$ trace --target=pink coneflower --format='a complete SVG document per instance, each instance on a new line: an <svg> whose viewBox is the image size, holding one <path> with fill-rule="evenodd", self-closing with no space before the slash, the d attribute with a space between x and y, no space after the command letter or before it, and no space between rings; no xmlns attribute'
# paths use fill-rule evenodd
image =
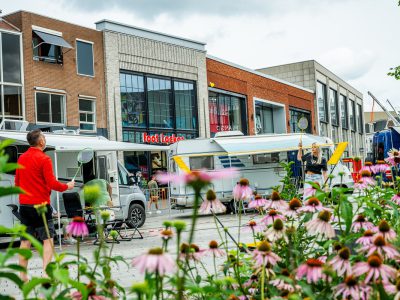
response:
<svg viewBox="0 0 400 300"><path fill-rule="evenodd" d="M250 278L244 283L243 282L243 287L249 288L252 287L257 287L258 283L258 275L254 274L252 274Z"/></svg>
<svg viewBox="0 0 400 300"><path fill-rule="evenodd" d="M338 255L333 258L329 263L339 276L343 276L345 274L349 275L350 273L351 275L351 265L349 259L351 254L349 248L345 247L343 247L340 251L339 249Z"/></svg>
<svg viewBox="0 0 400 300"><path fill-rule="evenodd" d="M309 212L314 213L318 211L325 210L327 210L327 208L323 207L320 201L315 197L311 197L305 202L303 207L300 208L296 211L301 212Z"/></svg>
<svg viewBox="0 0 400 300"><path fill-rule="evenodd" d="M195 244L191 244L190 246L186 243L182 243L180 247L180 251L179 258L182 260L190 260L199 261L203 255L204 254L204 250L200 250L200 248Z"/></svg>
<svg viewBox="0 0 400 300"><path fill-rule="evenodd" d="M400 205L400 193L396 193L391 199L392 201L398 205Z"/></svg>
<svg viewBox="0 0 400 300"><path fill-rule="evenodd" d="M281 200L280 194L276 191L274 191L271 195L270 199L268 199L266 200L265 209L272 209L280 211L283 211L287 209L288 205L286 201L282 199Z"/></svg>
<svg viewBox="0 0 400 300"><path fill-rule="evenodd" d="M363 214L360 214L356 216L351 227L353 231L354 232L358 232L361 230L369 230L374 228L374 227L373 223L367 221L367 220Z"/></svg>
<svg viewBox="0 0 400 300"><path fill-rule="evenodd" d="M365 190L363 189L369 188L369 184L367 182L363 182L365 181L361 179L357 181L354 185L354 189L360 191Z"/></svg>
<svg viewBox="0 0 400 300"><path fill-rule="evenodd" d="M218 242L214 240L211 240L209 244L209 249L203 251L204 255L211 255L217 257L221 257L226 255L225 251L219 248Z"/></svg>
<svg viewBox="0 0 400 300"><path fill-rule="evenodd" d="M251 233L262 232L264 230L265 226L266 225L258 225L256 221L255 220L251 220L243 227L242 231L244 232Z"/></svg>
<svg viewBox="0 0 400 300"><path fill-rule="evenodd" d="M371 278L375 283L378 279L382 279L383 283L389 282L390 279L395 278L397 272L396 269L384 264L382 259L378 254L374 254L369 256L367 262L359 262L354 265L353 270L353 274L356 276L360 276L366 273L366 277L364 281L366 283L371 282Z"/></svg>
<svg viewBox="0 0 400 300"><path fill-rule="evenodd" d="M171 239L173 237L173 233L172 230L168 229L165 229L161 231L160 234L162 239L167 240Z"/></svg>
<svg viewBox="0 0 400 300"><path fill-rule="evenodd" d="M318 217L306 223L305 225L309 233L313 235L318 235L323 236L327 238L333 238L335 235L335 231L333 227L329 222L330 221L332 216L331 212L327 211L328 210L324 210L320 212L319 211Z"/></svg>
<svg viewBox="0 0 400 300"><path fill-rule="evenodd" d="M316 283L321 279L325 279L328 277L327 276L323 274L323 263L321 260L317 259L308 259L304 264L300 265L297 271L296 277L299 281L301 279L305 276L307 280L307 283Z"/></svg>
<svg viewBox="0 0 400 300"><path fill-rule="evenodd" d="M364 171L365 170L371 173L373 173L373 171L372 166L373 166L372 162L365 162L364 166L361 168L360 172Z"/></svg>
<svg viewBox="0 0 400 300"><path fill-rule="evenodd" d="M399 150L393 149L388 152L388 156L389 155L385 160L386 162L392 166L396 167L400 162Z"/></svg>
<svg viewBox="0 0 400 300"><path fill-rule="evenodd" d="M365 300L369 299L369 295L371 290L372 289L363 283L359 283L356 278L352 275L346 277L343 283L339 284L335 287L334 288L334 293L335 299L340 297L340 299Z"/></svg>
<svg viewBox="0 0 400 300"><path fill-rule="evenodd" d="M374 253L377 253L382 256L387 258L390 259L399 258L400 254L396 249L395 247L385 241L385 239L381 234L377 235L373 238L373 243L369 245L367 245L360 249L360 251L365 252L368 257Z"/></svg>
<svg viewBox="0 0 400 300"><path fill-rule="evenodd" d="M261 222L267 225L273 224L275 220L279 219L284 220L286 220L286 218L282 215L278 213L278 211L271 209L261 220Z"/></svg>
<svg viewBox="0 0 400 300"><path fill-rule="evenodd" d="M366 230L363 235L363 236L357 239L356 242L358 244L365 246L372 244L374 233L372 230Z"/></svg>
<svg viewBox="0 0 400 300"><path fill-rule="evenodd" d="M170 182L179 183L184 183L190 185L196 183L196 182L209 183L214 180L225 178L231 178L236 177L238 173L237 169L231 168L222 169L210 172L206 170L198 170L192 171L185 173L180 174L170 173L160 173L156 175L157 180L161 183L166 184Z"/></svg>
<svg viewBox="0 0 400 300"><path fill-rule="evenodd" d="M372 166L372 169L373 173L377 174L381 173L385 173L388 169L389 168L387 164L386 164L384 160L378 160L376 165Z"/></svg>
<svg viewBox="0 0 400 300"><path fill-rule="evenodd" d="M132 264L133 266L137 267L140 273L153 273L157 272L158 274L162 276L167 273L171 273L175 271L176 265L174 260L168 253L164 253L161 248L153 248L148 251L148 253L140 255L140 256L133 259Z"/></svg>
<svg viewBox="0 0 400 300"><path fill-rule="evenodd" d="M111 300L111 298L108 298L104 296L100 295L90 295L86 298L89 300ZM71 299L74 300L82 300L83 298L81 292L77 291L76 291L71 294Z"/></svg>
<svg viewBox="0 0 400 300"><path fill-rule="evenodd" d="M272 242L279 241L277 240L283 239L286 241L288 241L288 239L285 233L285 227L282 220L280 219L276 219L273 224L272 227L268 228L265 234L266 239L267 239Z"/></svg>
<svg viewBox="0 0 400 300"><path fill-rule="evenodd" d="M278 289L282 291L285 291L291 293L296 292L294 291L299 290L302 288L298 285L293 286L293 285L287 283L287 282L280 278L276 278L268 283L274 286ZM292 277L287 269L283 269L280 275L292 279L291 277Z"/></svg>
<svg viewBox="0 0 400 300"><path fill-rule="evenodd" d="M242 178L236 185L233 189L233 191L232 193L235 200L244 200L250 198L252 194L252 190L249 185L249 180L245 178Z"/></svg>
<svg viewBox="0 0 400 300"><path fill-rule="evenodd" d="M266 241L261 241L256 250L253 251L253 257L255 261L255 265L256 267L260 267L263 265L269 264L273 266L276 265L277 262L281 261L281 258L277 255L271 251L271 247L269 243Z"/></svg>
<svg viewBox="0 0 400 300"><path fill-rule="evenodd" d="M308 185L308 187L305 187L303 193L303 199L306 199L315 195L317 191L318 190L311 185ZM320 186L319 182L312 182L317 186L318 186L319 189L320 187Z"/></svg>
<svg viewBox="0 0 400 300"><path fill-rule="evenodd" d="M391 228L389 224L386 220L381 220L379 224L374 229L374 231L382 235L387 241L391 241L396 239L397 235L395 231L392 229Z"/></svg>
<svg viewBox="0 0 400 300"><path fill-rule="evenodd" d="M297 198L294 198L289 202L288 207L283 213L286 217L295 218L299 217L298 216L298 209L302 207L302 205L301 201Z"/></svg>
<svg viewBox="0 0 400 300"><path fill-rule="evenodd" d="M217 199L216 193L212 190L208 190L206 194L206 198L202 203L199 208L199 212L202 214L211 214L212 212L216 214L220 213L224 213L226 210L226 206L220 202L221 201Z"/></svg>
<svg viewBox="0 0 400 300"><path fill-rule="evenodd" d="M89 235L89 231L87 226L83 217L75 216L77 217L74 217L71 223L66 227L67 232L73 236L77 237L82 236L87 236Z"/></svg>
<svg viewBox="0 0 400 300"><path fill-rule="evenodd" d="M361 179L363 182L371 186L373 186L377 183L375 181L372 177L371 178L372 174L370 171L366 170L362 170L361 172L360 170Z"/></svg>
<svg viewBox="0 0 400 300"><path fill-rule="evenodd" d="M264 200L261 195L256 195L254 199L255 200L250 201L250 203L248 205L249 208L253 208L257 209L262 208L265 206L267 202L265 198Z"/></svg>

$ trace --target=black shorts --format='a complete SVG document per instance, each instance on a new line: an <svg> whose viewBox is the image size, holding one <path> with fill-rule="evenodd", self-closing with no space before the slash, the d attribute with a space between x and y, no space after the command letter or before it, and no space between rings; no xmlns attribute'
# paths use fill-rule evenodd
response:
<svg viewBox="0 0 400 300"><path fill-rule="evenodd" d="M19 211L21 219L21 223L27 227L26 232L31 235L40 240L46 240L49 238L46 232L42 217L33 206L29 205L20 205ZM52 210L50 206L51 205L47 205L47 209L46 218L49 230L50 238L53 238L55 234L55 229L54 224L52 218ZM20 239L25 240L25 237Z"/></svg>

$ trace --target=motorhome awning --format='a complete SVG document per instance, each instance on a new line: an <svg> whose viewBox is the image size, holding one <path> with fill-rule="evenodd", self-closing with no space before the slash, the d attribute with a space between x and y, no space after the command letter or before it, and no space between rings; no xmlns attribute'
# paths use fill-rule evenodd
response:
<svg viewBox="0 0 400 300"><path fill-rule="evenodd" d="M89 147L95 151L165 151L170 148L167 146L161 146L141 144L123 142L111 141L103 137L95 136L72 135L48 134L45 133L47 147L60 152L73 152L82 150ZM0 140L11 139L20 144L27 144L26 139L26 132L20 132L2 131L0 134Z"/></svg>
<svg viewBox="0 0 400 300"><path fill-rule="evenodd" d="M47 33L37 30L33 30L43 41L44 43L49 44L50 44L66 48L68 48L72 49L73 47L60 36Z"/></svg>
<svg viewBox="0 0 400 300"><path fill-rule="evenodd" d="M321 146L334 146L331 140L322 137L306 134L281 134L277 135L264 135L240 137L232 137L214 138L213 141L217 143L228 155L247 155L276 152L297 150L300 139L302 140L303 148L311 148L312 143L316 143Z"/></svg>

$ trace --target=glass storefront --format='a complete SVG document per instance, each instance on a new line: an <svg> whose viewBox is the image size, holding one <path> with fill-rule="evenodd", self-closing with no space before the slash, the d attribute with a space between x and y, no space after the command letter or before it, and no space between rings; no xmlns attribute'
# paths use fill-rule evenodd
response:
<svg viewBox="0 0 400 300"><path fill-rule="evenodd" d="M142 143L147 143L165 145L172 143L180 139L192 139L198 137L198 122L197 109L196 82L166 77L135 73L121 70L120 77L122 132L123 141L127 142ZM147 181L151 175L158 171L166 171L167 167L166 152L128 152L124 153L124 159L127 170L133 174L140 172L144 179Z"/></svg>
<svg viewBox="0 0 400 300"><path fill-rule="evenodd" d="M222 131L240 131L247 135L246 117L245 98L230 95L226 94L209 91L209 95L210 127L211 136L215 136L216 133Z"/></svg>
<svg viewBox="0 0 400 300"><path fill-rule="evenodd" d="M302 132L311 134L312 131L311 126L311 115L310 111L294 108L289 108L290 120L290 128L292 133L298 133ZM308 122L308 126L304 131L302 130L298 127L298 123L299 121L302 117L306 118Z"/></svg>
<svg viewBox="0 0 400 300"><path fill-rule="evenodd" d="M273 110L271 106L260 101L256 101L255 104L255 120L256 134L263 134L274 133L274 119Z"/></svg>

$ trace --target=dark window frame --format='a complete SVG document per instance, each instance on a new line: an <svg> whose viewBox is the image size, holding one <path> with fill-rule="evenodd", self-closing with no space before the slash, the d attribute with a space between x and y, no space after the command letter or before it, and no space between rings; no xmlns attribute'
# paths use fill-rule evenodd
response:
<svg viewBox="0 0 400 300"><path fill-rule="evenodd" d="M247 97L243 95L233 95L229 93L225 93L222 91L212 91L208 90L208 104L210 100L210 93L211 93L215 94L216 102L216 109L217 125L220 129L221 127L220 116L220 107L221 97L229 97L231 102L231 98L233 97L238 99L241 112L241 123L242 127L241 130L244 135L247 135L248 130L247 117ZM211 132L211 127L210 129L210 133L211 135L215 135L217 133L222 131L220 130L216 132Z"/></svg>
<svg viewBox="0 0 400 300"><path fill-rule="evenodd" d="M63 51L62 47L57 45L45 43L33 30L32 32L32 36L33 56L33 60L37 61L41 61L49 63L58 64L62 65L63 63ZM46 44L48 48L49 46L49 52L51 47L54 47L54 56L42 55Z"/></svg>
<svg viewBox="0 0 400 300"><path fill-rule="evenodd" d="M329 88L329 109L331 113L331 122L332 126L338 127L340 123L339 107L338 102L338 94L337 90L333 89L334 88ZM333 117L332 116L332 112L331 107L332 109L331 102L331 98L330 98L333 93L334 97L334 100L333 98L334 105L334 109L336 116L336 122L333 121L335 121Z"/></svg>
<svg viewBox="0 0 400 300"><path fill-rule="evenodd" d="M141 134L146 133L150 134L153 132L162 133L168 135L174 134L178 136L183 135L191 135L195 137L199 137L199 121L197 97L197 82L191 80L179 78L164 76L156 74L146 73L137 72L123 69L119 69L119 74L139 76L143 77L143 90L144 96L145 118L145 126L139 127L132 127L122 126L123 132L126 132L129 136L129 133L137 133ZM150 127L149 112L149 104L148 95L147 78L156 78L164 80L170 80L171 84L171 106L174 108L172 117L173 123L173 128L166 128ZM195 129L191 129L187 130L183 129L177 129L176 125L175 96L174 83L177 82L185 82L193 84L193 91L194 95L193 104L192 118L194 117L196 121ZM123 139L127 141L130 141L130 139ZM135 137L134 141L138 142Z"/></svg>
<svg viewBox="0 0 400 300"><path fill-rule="evenodd" d="M78 75L83 76L91 77L95 77L95 72L94 53L94 44L93 42L80 39L76 39L75 46L76 44L76 71ZM79 71L79 64L78 47L78 43L84 44L91 45L92 63L92 68L93 74L89 74L81 73Z"/></svg>
<svg viewBox="0 0 400 300"><path fill-rule="evenodd" d="M363 112L362 105L357 103L356 108L357 106L357 114L359 119L358 120L358 132L361 134L365 133L364 132L364 128L363 123L364 125L363 118Z"/></svg>
<svg viewBox="0 0 400 300"><path fill-rule="evenodd" d="M62 94L58 93L43 91L36 91L35 94L35 101L36 119L35 117L36 124L44 124L61 125L65 125L66 123L66 103L67 99L66 98L66 94ZM40 94L45 94L49 95L49 110L50 110L49 114L51 118L52 119L48 122L44 121L39 121L38 118L38 114L37 95ZM61 123L53 122L52 121L53 118L52 115L51 99L52 95L61 96L62 100L62 104L61 107L62 111L61 115L62 121Z"/></svg>
<svg viewBox="0 0 400 300"><path fill-rule="evenodd" d="M343 129L349 129L349 119L348 104L348 100L347 96L340 93L339 96L340 115L340 119L341 123ZM341 96L343 96L344 102L344 107L345 113L344 111L345 124L343 124L342 119L342 115L343 113L340 98L341 100Z"/></svg>
<svg viewBox="0 0 400 300"><path fill-rule="evenodd" d="M306 110L291 106L289 106L289 121L291 133L295 133L300 132L302 131L294 131L292 127L292 112L304 114L302 115L308 115L309 118L307 118L309 123L308 124L308 128L303 132L312 134L312 118L311 111ZM296 127L294 128L297 128L297 123L296 121Z"/></svg>
<svg viewBox="0 0 400 300"><path fill-rule="evenodd" d="M356 111L355 100L353 100L349 99L352 113L353 115L353 119L351 119L351 115L349 112L350 122L350 128L352 132L356 132L357 130L357 123L356 116L357 112Z"/></svg>
<svg viewBox="0 0 400 300"><path fill-rule="evenodd" d="M328 109L329 101L328 103L327 85L321 82L322 81L317 81L317 94L316 92L317 100L318 117L318 121L325 123L329 123L330 117L329 119ZM325 117L322 121L321 118L321 117L319 114L319 109L320 111L318 100L318 84L321 84L323 88L324 96L324 109Z"/></svg>

